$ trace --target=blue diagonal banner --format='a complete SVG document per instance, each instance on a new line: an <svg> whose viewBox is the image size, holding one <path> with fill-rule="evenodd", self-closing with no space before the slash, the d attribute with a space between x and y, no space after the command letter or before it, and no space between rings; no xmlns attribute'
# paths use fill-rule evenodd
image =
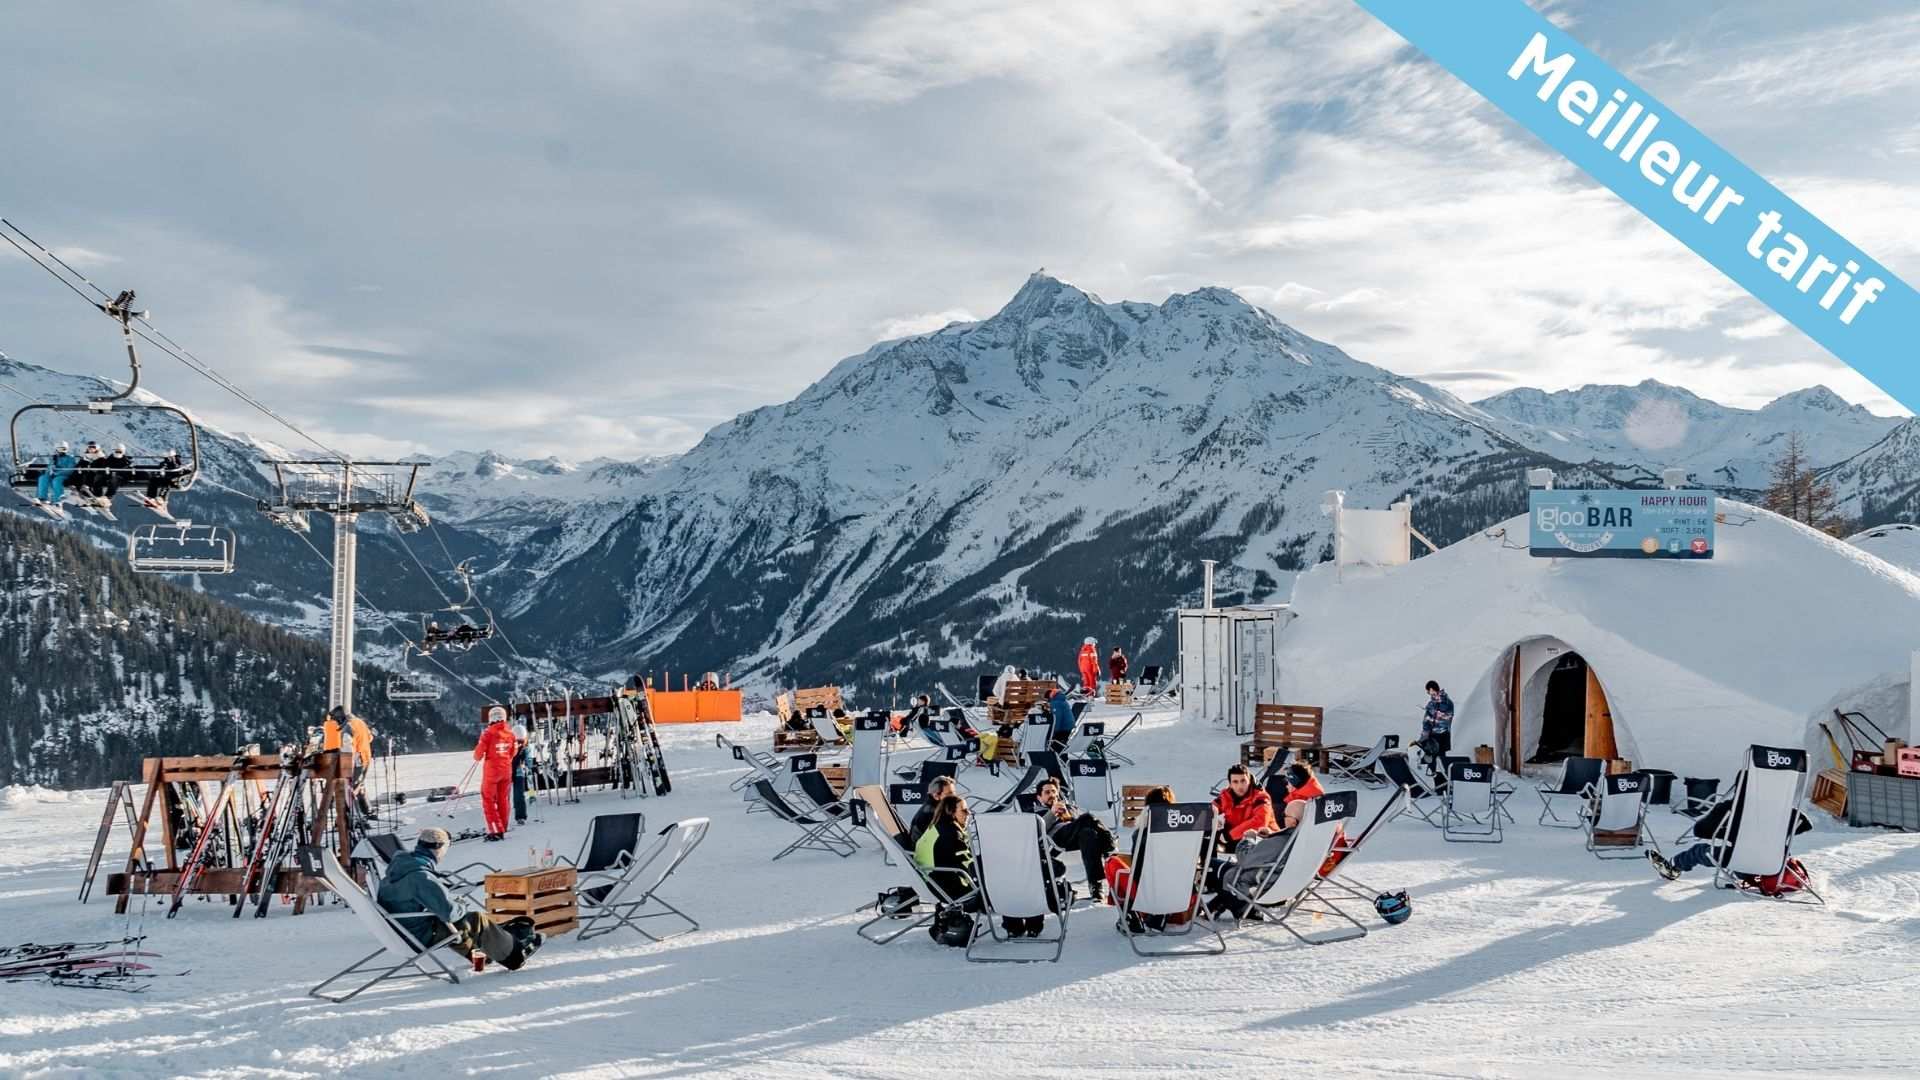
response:
<svg viewBox="0 0 1920 1080"><path fill-rule="evenodd" d="M1595 178L1907 408L1920 412L1920 295L1878 263L1520 0L1356 0L1361 6Z"/></svg>

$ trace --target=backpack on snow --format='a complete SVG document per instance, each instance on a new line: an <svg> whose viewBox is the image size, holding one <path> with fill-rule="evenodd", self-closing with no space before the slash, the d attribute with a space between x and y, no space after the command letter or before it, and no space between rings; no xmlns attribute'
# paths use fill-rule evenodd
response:
<svg viewBox="0 0 1920 1080"><path fill-rule="evenodd" d="M934 918L929 926L929 934L935 942L952 947L965 947L970 943L974 926L973 916L958 905L942 905L937 910Z"/></svg>
<svg viewBox="0 0 1920 1080"><path fill-rule="evenodd" d="M1765 896L1776 897L1800 891L1807 886L1809 879L1807 870L1798 858L1789 857L1778 874L1746 877L1742 880L1744 884Z"/></svg>

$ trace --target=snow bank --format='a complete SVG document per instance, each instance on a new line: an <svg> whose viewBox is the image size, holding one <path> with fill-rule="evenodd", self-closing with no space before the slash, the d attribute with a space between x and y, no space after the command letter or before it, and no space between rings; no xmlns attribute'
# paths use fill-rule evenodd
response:
<svg viewBox="0 0 1920 1080"><path fill-rule="evenodd" d="M1379 733L1416 731L1428 678L1448 687L1457 705L1454 746L1503 745L1512 651L1522 645L1523 705L1537 710L1545 687L1539 664L1570 649L1590 664L1610 703L1619 753L1640 765L1700 776L1730 775L1740 748L1750 743L1806 746L1807 718L1836 695L1857 688L1906 684L1912 651L1920 647L1920 578L1855 547L1754 507L1722 498L1717 553L1711 562L1549 559L1528 556L1524 516L1395 570L1338 574L1327 564L1299 577L1292 598L1297 618L1281 636L1282 693L1288 701L1326 706L1329 738L1369 744Z"/></svg>
<svg viewBox="0 0 1920 1080"><path fill-rule="evenodd" d="M62 791L29 784L0 787L0 808L17 808L33 803L75 803L88 801L88 795L82 791Z"/></svg>

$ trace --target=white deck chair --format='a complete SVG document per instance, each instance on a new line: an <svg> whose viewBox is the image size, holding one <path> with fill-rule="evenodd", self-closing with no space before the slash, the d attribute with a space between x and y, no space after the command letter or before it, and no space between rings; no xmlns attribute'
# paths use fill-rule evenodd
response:
<svg viewBox="0 0 1920 1080"><path fill-rule="evenodd" d="M1503 839L1501 817L1495 795L1495 771L1492 766L1456 760L1449 767L1448 782L1442 805L1442 830L1444 839L1450 842L1500 843Z"/></svg>
<svg viewBox="0 0 1920 1080"><path fill-rule="evenodd" d="M877 945L886 945L908 933L932 922L941 906L966 903L978 889L956 897L947 895L917 862L905 839L906 827L875 788L860 788L856 793L858 797L851 806L855 826L866 829L878 843L886 865L895 866L893 855L898 854L914 876L913 886L916 895L931 898L932 904L905 915L883 909L855 930L861 938ZM902 924L883 933L879 928L890 922Z"/></svg>
<svg viewBox="0 0 1920 1080"><path fill-rule="evenodd" d="M822 749L847 746L846 740L840 733L832 718L830 713L817 713L808 717L819 739L819 745Z"/></svg>
<svg viewBox="0 0 1920 1080"><path fill-rule="evenodd" d="M1642 773L1605 776L1594 790L1582 815L1587 849L1601 859L1643 857L1648 843L1658 846L1646 824L1648 780Z"/></svg>
<svg viewBox="0 0 1920 1080"><path fill-rule="evenodd" d="M1282 859L1258 869L1254 882L1246 882L1243 874L1228 874L1221 883L1231 892L1252 903L1268 921L1277 923L1304 943L1318 945L1365 936L1368 930L1331 899L1319 893L1320 871L1332 851L1344 820L1354 817L1360 797L1353 791L1338 791L1314 797ZM1302 908L1313 914L1335 915L1351 927L1304 935L1290 921Z"/></svg>
<svg viewBox="0 0 1920 1080"><path fill-rule="evenodd" d="M1018 739L1022 763L1030 763L1029 754L1049 751L1052 727L1052 716L1049 709L1030 715L1019 730Z"/></svg>
<svg viewBox="0 0 1920 1080"><path fill-rule="evenodd" d="M1541 799L1543 807L1538 823L1544 826L1559 828L1580 828L1582 823L1577 819L1562 818L1555 810L1555 799L1572 799L1582 803L1590 797L1589 789L1598 785L1604 773L1605 764L1600 758L1570 757L1564 760L1561 775L1556 783L1538 785L1535 790Z"/></svg>
<svg viewBox="0 0 1920 1080"><path fill-rule="evenodd" d="M1146 806L1135 836L1127 896L1122 906L1118 925L1135 954L1147 957L1173 957L1217 955L1226 951L1226 941L1200 902L1199 891L1214 843L1216 820L1211 806L1202 802ZM1187 920L1182 927L1137 934L1131 927L1131 917L1164 919L1185 915ZM1190 945L1181 940L1203 924L1216 942ZM1142 948L1142 941L1176 939L1170 947Z"/></svg>
<svg viewBox="0 0 1920 1080"><path fill-rule="evenodd" d="M657 894L659 889L703 840L711 823L707 817L680 820L662 831L660 841L643 855L619 868L581 874L575 887L581 919L575 938L584 941L626 927L655 942L700 929L698 922ZM640 925L641 920L673 916L688 924L684 930L658 936Z"/></svg>
<svg viewBox="0 0 1920 1080"><path fill-rule="evenodd" d="M1355 758L1329 758L1327 772L1337 779L1347 779L1370 787L1391 783L1388 779L1379 773L1378 766L1382 754L1400 748L1400 737L1396 734L1387 734L1381 736L1369 750Z"/></svg>
<svg viewBox="0 0 1920 1080"><path fill-rule="evenodd" d="M1137 712L1117 730L1100 740L1097 745L1098 755L1109 761L1115 767L1132 766L1136 763L1130 758L1119 752L1116 747L1128 733L1137 728L1143 716L1142 712Z"/></svg>
<svg viewBox="0 0 1920 1080"><path fill-rule="evenodd" d="M886 757L885 746L888 736L888 717L883 713L869 713L853 717L852 751L849 762L848 784L862 786L886 782Z"/></svg>
<svg viewBox="0 0 1920 1080"><path fill-rule="evenodd" d="M1068 930L1067 904L1054 913L1049 897L1058 895L1051 859L1042 857L1043 828L1040 817L1028 814L979 815L971 820L975 835L975 870L982 902L966 952L969 962L1057 962L1062 955ZM1057 932L1034 938L1010 939L999 925L1002 918L1043 918L1054 915ZM1026 947L1052 948L1051 955L989 955L980 949L983 937L1016 951Z"/></svg>
<svg viewBox="0 0 1920 1080"><path fill-rule="evenodd" d="M1712 840L1730 846L1715 873L1715 887L1739 888L1741 875L1765 877L1781 873L1789 856L1796 816L1807 777L1807 758L1803 750L1752 745L1747 752L1745 766L1736 777L1731 797L1736 801ZM1801 890L1809 899L1788 902L1824 904L1824 900L1807 881Z"/></svg>
<svg viewBox="0 0 1920 1080"><path fill-rule="evenodd" d="M353 880L330 849L320 847L321 874L335 895L343 899L363 928L380 946L377 950L310 989L308 995L337 1005L388 979L429 978L458 984L460 976L437 955L439 949L458 940L451 935L431 948L420 943L425 931L439 920L434 914L396 915L387 912ZM372 975L346 994L328 994L325 989L344 978Z"/></svg>
<svg viewBox="0 0 1920 1080"><path fill-rule="evenodd" d="M1074 801L1081 809L1098 817L1103 816L1112 818L1115 830L1119 828L1118 815L1119 802L1113 786L1110 763L1101 758L1074 758L1069 760L1067 769L1071 782Z"/></svg>
<svg viewBox="0 0 1920 1080"><path fill-rule="evenodd" d="M728 752L733 759L747 766L748 771L729 782L729 790L742 791L749 787L754 779L761 778L777 779L781 770L780 758L767 751L751 749L727 739L724 735L715 734L716 746Z"/></svg>
<svg viewBox="0 0 1920 1080"><path fill-rule="evenodd" d="M1094 746L1105 738L1106 725L1104 721L1082 721L1076 725L1075 729L1068 742L1065 753L1068 758L1080 758L1088 756Z"/></svg>

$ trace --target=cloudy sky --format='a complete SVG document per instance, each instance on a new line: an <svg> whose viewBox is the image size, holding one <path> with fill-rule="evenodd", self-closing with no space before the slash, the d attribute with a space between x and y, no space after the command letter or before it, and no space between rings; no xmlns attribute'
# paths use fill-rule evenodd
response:
<svg viewBox="0 0 1920 1080"><path fill-rule="evenodd" d="M784 400L872 341L992 313L1038 267L1110 299L1149 299L1219 283L1361 358L1478 397L1516 384L1554 388L1655 377L1742 406L1820 381L1882 413L1896 405L1345 0L891 0L658 0L628 4L32 4L0 12L0 210L109 288L136 287L162 329L326 440L361 454L462 448L579 457L676 451L739 410ZM1566 3L1549 11L1587 44L1910 282L1920 275L1919 9L1904 0ZM0 351L65 370L115 372L112 330L8 249L0 261ZM173 363L156 358L148 384L218 423L272 435L269 423Z"/></svg>

